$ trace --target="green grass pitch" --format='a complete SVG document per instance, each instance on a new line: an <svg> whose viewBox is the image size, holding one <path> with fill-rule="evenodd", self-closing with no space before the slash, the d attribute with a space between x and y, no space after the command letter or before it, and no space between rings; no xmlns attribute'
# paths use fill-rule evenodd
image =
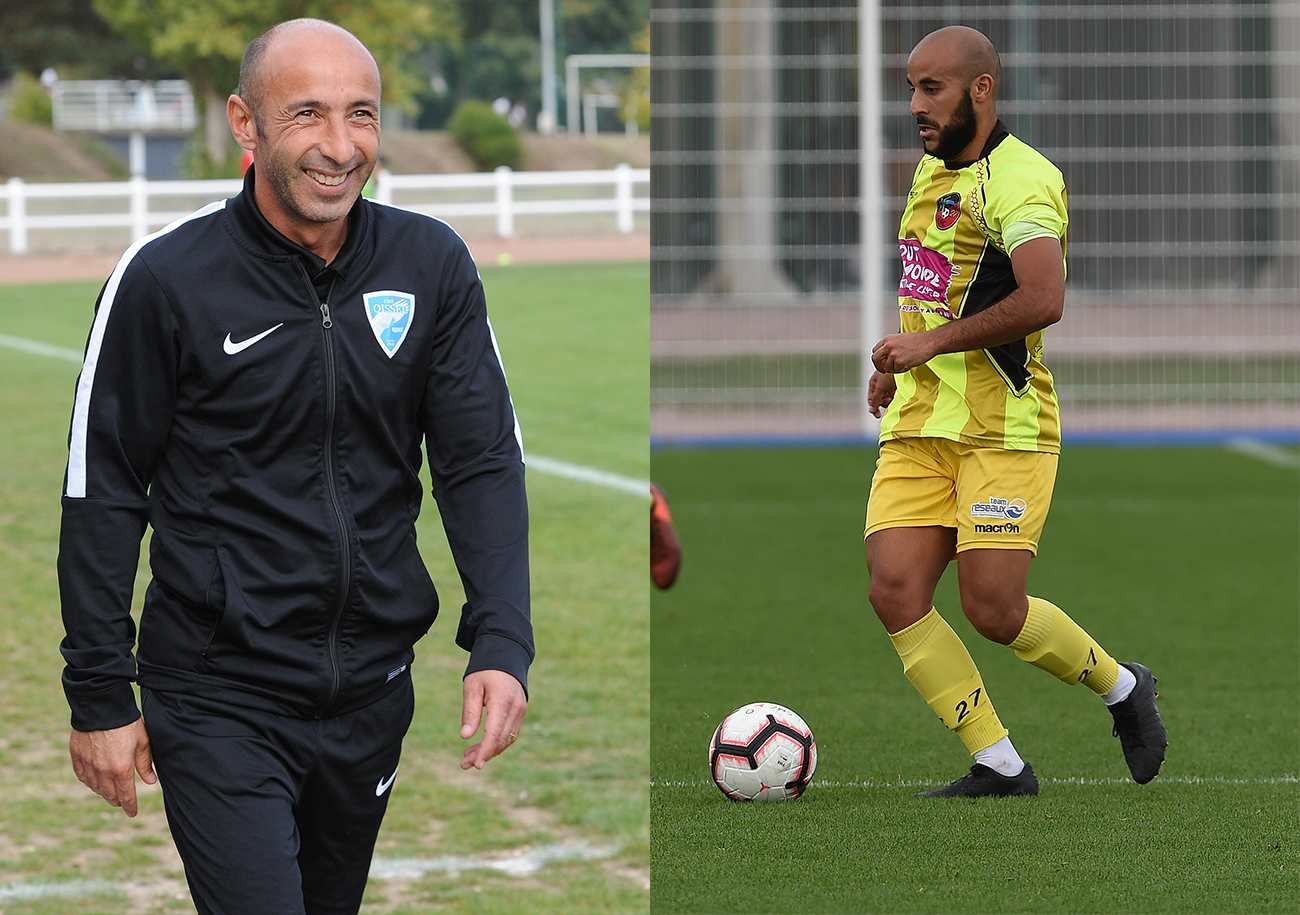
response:
<svg viewBox="0 0 1300 915"><path fill-rule="evenodd" d="M436 869L414 880L372 880L362 910L367 915L433 913L632 913L648 911L648 600L645 567L647 496L529 471L533 595L538 657L530 676L531 702L520 742L481 773L460 772L459 682L467 656L452 643L463 594L430 496L419 524L420 545L441 594L444 613L416 650L417 711L375 855L390 860L460 857L492 862L538 849L559 857L523 877L491 868ZM67 755L68 713L59 683L61 629L55 573L60 485L66 461L66 437L78 364L0 345L0 796L0 911L9 915L193 912L155 790L143 794L140 817L130 821L75 781ZM481 272L528 453L640 480L648 479L648 264L487 267ZM0 334L78 351L84 346L98 283L0 287ZM137 608L146 578L137 582Z"/></svg>
<svg viewBox="0 0 1300 915"><path fill-rule="evenodd" d="M977 635L959 611L953 567L941 583L935 604L966 642L1017 748L1034 766L1042 782L1038 798L935 800L912 795L965 774L971 759L902 675L901 664L869 606L861 534L875 449L656 450L651 474L668 494L685 555L677 585L652 597L651 736L652 910L659 913L1295 912L1300 904L1300 482L1295 466L1277 466L1229 449L1067 447L1029 591L1058 603L1120 659L1146 662L1158 677L1170 745L1162 775L1146 787L1131 783L1105 707L1082 687L1069 687ZM811 788L797 801L745 804L728 801L709 778L706 746L721 717L751 700L785 703L809 721L821 756ZM1294 447L1274 452L1294 465Z"/></svg>

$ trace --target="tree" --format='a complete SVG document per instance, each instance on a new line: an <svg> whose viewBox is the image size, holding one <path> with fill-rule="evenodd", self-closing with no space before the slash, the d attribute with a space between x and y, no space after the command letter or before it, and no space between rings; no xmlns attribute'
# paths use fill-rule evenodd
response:
<svg viewBox="0 0 1300 915"><path fill-rule="evenodd" d="M135 42L114 32L92 8L92 0L0 0L0 79L15 71L37 75L50 66L56 70L61 78L84 79L94 78L151 79L176 77L174 70L156 65Z"/></svg>
<svg viewBox="0 0 1300 915"><path fill-rule="evenodd" d="M190 83L203 121L203 140L208 158L218 167L226 162L232 139L225 116L227 96L237 89L240 59L248 43L268 27L291 18L312 17L334 22L354 33L373 53L380 67L386 103L407 107L423 80L409 64L413 52L423 43L439 37L454 37L460 27L455 0L211 0L205 4L186 0L93 0L95 10L119 33L141 44L156 58L173 63Z"/></svg>
<svg viewBox="0 0 1300 915"><path fill-rule="evenodd" d="M423 91L421 127L440 128L456 104L469 99L491 100L503 96L535 113L541 108L540 0L456 0L463 28L458 41L432 43L423 50L425 64L436 85ZM634 37L648 25L650 0L554 0L561 62L566 53L623 52L632 50Z"/></svg>
<svg viewBox="0 0 1300 915"><path fill-rule="evenodd" d="M628 44L648 23L650 11L650 0L557 0L556 6L566 47L575 53L610 52L622 52L630 50Z"/></svg>

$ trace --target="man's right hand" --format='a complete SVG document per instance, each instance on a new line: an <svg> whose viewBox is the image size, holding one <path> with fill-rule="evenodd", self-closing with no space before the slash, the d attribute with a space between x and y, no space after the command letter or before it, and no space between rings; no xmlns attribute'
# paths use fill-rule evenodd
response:
<svg viewBox="0 0 1300 915"><path fill-rule="evenodd" d="M896 379L894 374L878 372L874 372L869 380L868 389L868 404L871 415L877 419L881 418L884 409L888 407L894 398L897 387Z"/></svg>
<svg viewBox="0 0 1300 915"><path fill-rule="evenodd" d="M145 784L154 785L158 780L153 768L150 744L142 719L138 719L131 724L117 729L85 732L74 730L70 733L69 748L74 771L80 781L115 807L121 807L128 817L135 817L138 811L135 778L137 771Z"/></svg>

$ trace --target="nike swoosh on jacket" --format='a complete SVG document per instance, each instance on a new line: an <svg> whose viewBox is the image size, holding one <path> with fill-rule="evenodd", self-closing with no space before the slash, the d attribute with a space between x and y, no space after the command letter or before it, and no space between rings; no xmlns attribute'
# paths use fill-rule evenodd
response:
<svg viewBox="0 0 1300 915"><path fill-rule="evenodd" d="M284 325L281 323L249 338L244 339L238 342L233 341L230 333L227 334L223 344L223 351L228 355L237 355L268 336Z"/></svg>

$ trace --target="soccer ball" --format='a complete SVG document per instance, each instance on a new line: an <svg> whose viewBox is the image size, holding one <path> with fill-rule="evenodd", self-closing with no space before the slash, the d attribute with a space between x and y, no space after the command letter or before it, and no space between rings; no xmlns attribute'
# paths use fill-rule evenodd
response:
<svg viewBox="0 0 1300 915"><path fill-rule="evenodd" d="M790 709L773 703L759 702L741 707L726 717L714 732L709 749L710 768L715 782L725 795L736 801L762 800L774 801L798 798L807 787L816 768L817 748L811 730L801 717Z"/></svg>

